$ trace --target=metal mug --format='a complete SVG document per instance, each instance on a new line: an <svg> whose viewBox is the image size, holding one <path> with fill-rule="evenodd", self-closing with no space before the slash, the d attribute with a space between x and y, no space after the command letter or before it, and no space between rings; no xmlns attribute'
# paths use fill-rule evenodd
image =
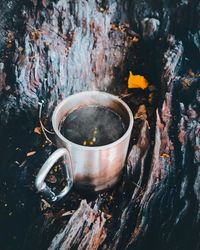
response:
<svg viewBox="0 0 200 250"><path fill-rule="evenodd" d="M113 186L119 179L125 162L133 124L133 116L131 111L127 104L118 97L104 92L96 91L88 91L75 94L68 97L62 101L60 103L54 110L52 118L52 123L55 134L55 137L58 149L49 157L40 170L36 178L35 184L38 191L46 194L53 201L59 200L67 194L73 185L73 182L79 189L95 192L103 191ZM68 114L76 109L89 105L103 106L109 108L121 116L126 125L126 132L117 140L109 144L101 146L92 146L94 147L80 145L70 141L61 134L60 127L63 120ZM59 195L57 195L49 188L45 182L45 178L50 170L60 157L64 157L67 182L67 186L63 189Z"/></svg>

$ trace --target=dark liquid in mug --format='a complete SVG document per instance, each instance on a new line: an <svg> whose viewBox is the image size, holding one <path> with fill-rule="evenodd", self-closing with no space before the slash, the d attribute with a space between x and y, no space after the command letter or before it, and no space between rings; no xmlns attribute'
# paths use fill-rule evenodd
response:
<svg viewBox="0 0 200 250"><path fill-rule="evenodd" d="M89 146L101 146L109 144L119 139L126 132L126 128L125 124L120 116L109 108L101 106L85 106L87 107L82 107L75 110L68 114L64 119L61 125L61 132L64 137L73 142L80 145Z"/></svg>

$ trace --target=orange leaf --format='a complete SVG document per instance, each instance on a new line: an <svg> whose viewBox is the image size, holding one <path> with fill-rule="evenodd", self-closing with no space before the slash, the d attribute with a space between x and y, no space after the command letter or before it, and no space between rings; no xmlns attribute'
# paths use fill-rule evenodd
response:
<svg viewBox="0 0 200 250"><path fill-rule="evenodd" d="M146 79L143 76L139 75L133 75L133 74L130 70L129 75L128 84L128 88L137 88L146 89L148 87L148 83Z"/></svg>
<svg viewBox="0 0 200 250"><path fill-rule="evenodd" d="M39 127L35 127L34 132L34 133L39 134L41 134L41 128Z"/></svg>

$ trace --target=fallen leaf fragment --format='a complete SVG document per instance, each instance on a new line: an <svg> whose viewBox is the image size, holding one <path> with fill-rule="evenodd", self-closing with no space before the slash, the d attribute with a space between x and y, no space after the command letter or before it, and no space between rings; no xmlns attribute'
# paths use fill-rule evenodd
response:
<svg viewBox="0 0 200 250"><path fill-rule="evenodd" d="M130 70L129 75L128 84L128 88L137 88L146 89L148 87L148 83L146 79L143 76L139 75L133 75L133 74Z"/></svg>
<svg viewBox="0 0 200 250"><path fill-rule="evenodd" d="M136 119L147 120L147 113L146 108L144 104L143 104L141 105L140 105L137 112L134 117Z"/></svg>
<svg viewBox="0 0 200 250"><path fill-rule="evenodd" d="M133 43L135 43L139 42L139 38L138 38L134 36L132 40Z"/></svg>
<svg viewBox="0 0 200 250"><path fill-rule="evenodd" d="M35 151L31 151L27 153L27 157L29 157L35 154L37 152Z"/></svg>
<svg viewBox="0 0 200 250"><path fill-rule="evenodd" d="M34 41L38 40L39 38L39 32L38 31L34 31L30 33L30 39Z"/></svg>
<svg viewBox="0 0 200 250"><path fill-rule="evenodd" d="M34 132L34 133L39 134L41 134L41 128L39 127L35 127Z"/></svg>
<svg viewBox="0 0 200 250"><path fill-rule="evenodd" d="M169 158L170 157L169 154L165 153L164 153L160 156L164 158Z"/></svg>

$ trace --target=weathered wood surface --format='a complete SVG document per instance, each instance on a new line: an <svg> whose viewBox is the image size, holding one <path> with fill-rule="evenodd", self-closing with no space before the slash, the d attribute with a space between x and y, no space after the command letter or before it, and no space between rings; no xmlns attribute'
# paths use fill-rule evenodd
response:
<svg viewBox="0 0 200 250"><path fill-rule="evenodd" d="M65 249L127 249L197 250L200 246L199 236L200 210L200 133L199 112L200 108L199 54L200 50L199 35L199 1L161 1L157 4L150 1L54 1L2 1L0 33L1 37L0 46L1 59L0 64L0 99L1 173L1 202L3 206L0 215L4 230L1 235L4 249ZM53 108L59 100L72 93L88 89L98 89L122 95L133 111L136 117L127 164L122 180L115 189L95 197L87 197L88 204L80 200L87 198L74 191L63 202L51 207L35 193L34 186L35 175L42 164L55 147L45 145L43 136L32 132L38 121L38 101L45 99L45 116L49 119ZM146 91L126 91L126 83L129 70L144 75L151 83ZM146 106L146 113L136 113L142 104ZM57 182L62 182L62 178L56 176ZM32 156L27 156L27 152L34 152ZM93 230L87 230L89 225Z"/></svg>
<svg viewBox="0 0 200 250"><path fill-rule="evenodd" d="M61 249L59 250L70 249L80 249L78 250L87 249L97 249L100 244L104 241L106 237L105 228L104 228L106 220L105 215L94 208L90 207L85 200L82 200L80 206L76 212L72 216L64 230L55 237L52 242L48 250Z"/></svg>
<svg viewBox="0 0 200 250"><path fill-rule="evenodd" d="M187 53L192 53L194 58L198 61L199 45L199 1L175 1L177 2L164 1L154 4L149 1L89 1L81 0L73 2L64 0L54 1L35 1L31 0L25 1L8 1L2 0L0 33L2 38L0 43L1 61L0 69L1 111L1 123L8 122L10 113L20 116L24 111L35 117L38 107L38 101L44 98L50 112L58 100L72 93L88 89L110 90L115 93L123 82L123 78L127 76L130 65L125 59L129 56L129 52L133 45L133 38L143 36L145 40L154 39L159 35L163 36L171 32L184 40ZM153 75L155 64L150 58L152 65L148 63ZM144 67L138 64L135 70L140 66L139 72ZM195 62L191 63L197 67Z"/></svg>
<svg viewBox="0 0 200 250"><path fill-rule="evenodd" d="M199 245L198 237L199 235L198 225L199 221L199 195L198 191L199 185L199 123L199 109L199 94L198 77L176 77L178 68L183 56L183 48L181 43L175 42L173 46L164 53L164 69L161 77L161 81L168 89L161 109L156 111L156 128L150 128L147 120L136 119L135 129L140 130L140 134L135 138L136 142L132 147L128 158L127 167L127 174L124 175L122 183L113 192L103 195L99 195L93 202L98 209L105 211L107 222L104 226L104 239L103 243L99 240L94 249L148 249L149 247L157 249L194 249L198 249ZM68 242L70 236L64 233L71 225L66 223L62 230L53 240L51 244L55 249L59 249L61 242ZM83 233L78 236L79 241L83 237L86 237L88 247L91 240L96 240L92 237L88 237L87 232L84 231L85 226L84 217L79 216L79 222L82 226L78 229ZM49 223L51 231L55 224L55 219L52 215L52 219ZM152 145L150 134L155 132L155 136L153 136L154 143ZM182 99L182 92L185 96L190 95L190 99ZM75 225L72 237L77 237ZM70 220L76 225L76 216ZM195 153L195 157L191 156L191 152ZM49 230L44 234L39 236L44 237ZM188 233L188 227L191 231L191 234ZM132 93L128 98L132 99ZM189 174L191 168L193 173ZM187 106L188 111L183 107ZM187 142L190 145L188 149ZM168 63L172 61L176 63ZM190 103L194 103L192 107ZM189 218L193 218L192 222ZM184 236L185 240L181 237Z"/></svg>

